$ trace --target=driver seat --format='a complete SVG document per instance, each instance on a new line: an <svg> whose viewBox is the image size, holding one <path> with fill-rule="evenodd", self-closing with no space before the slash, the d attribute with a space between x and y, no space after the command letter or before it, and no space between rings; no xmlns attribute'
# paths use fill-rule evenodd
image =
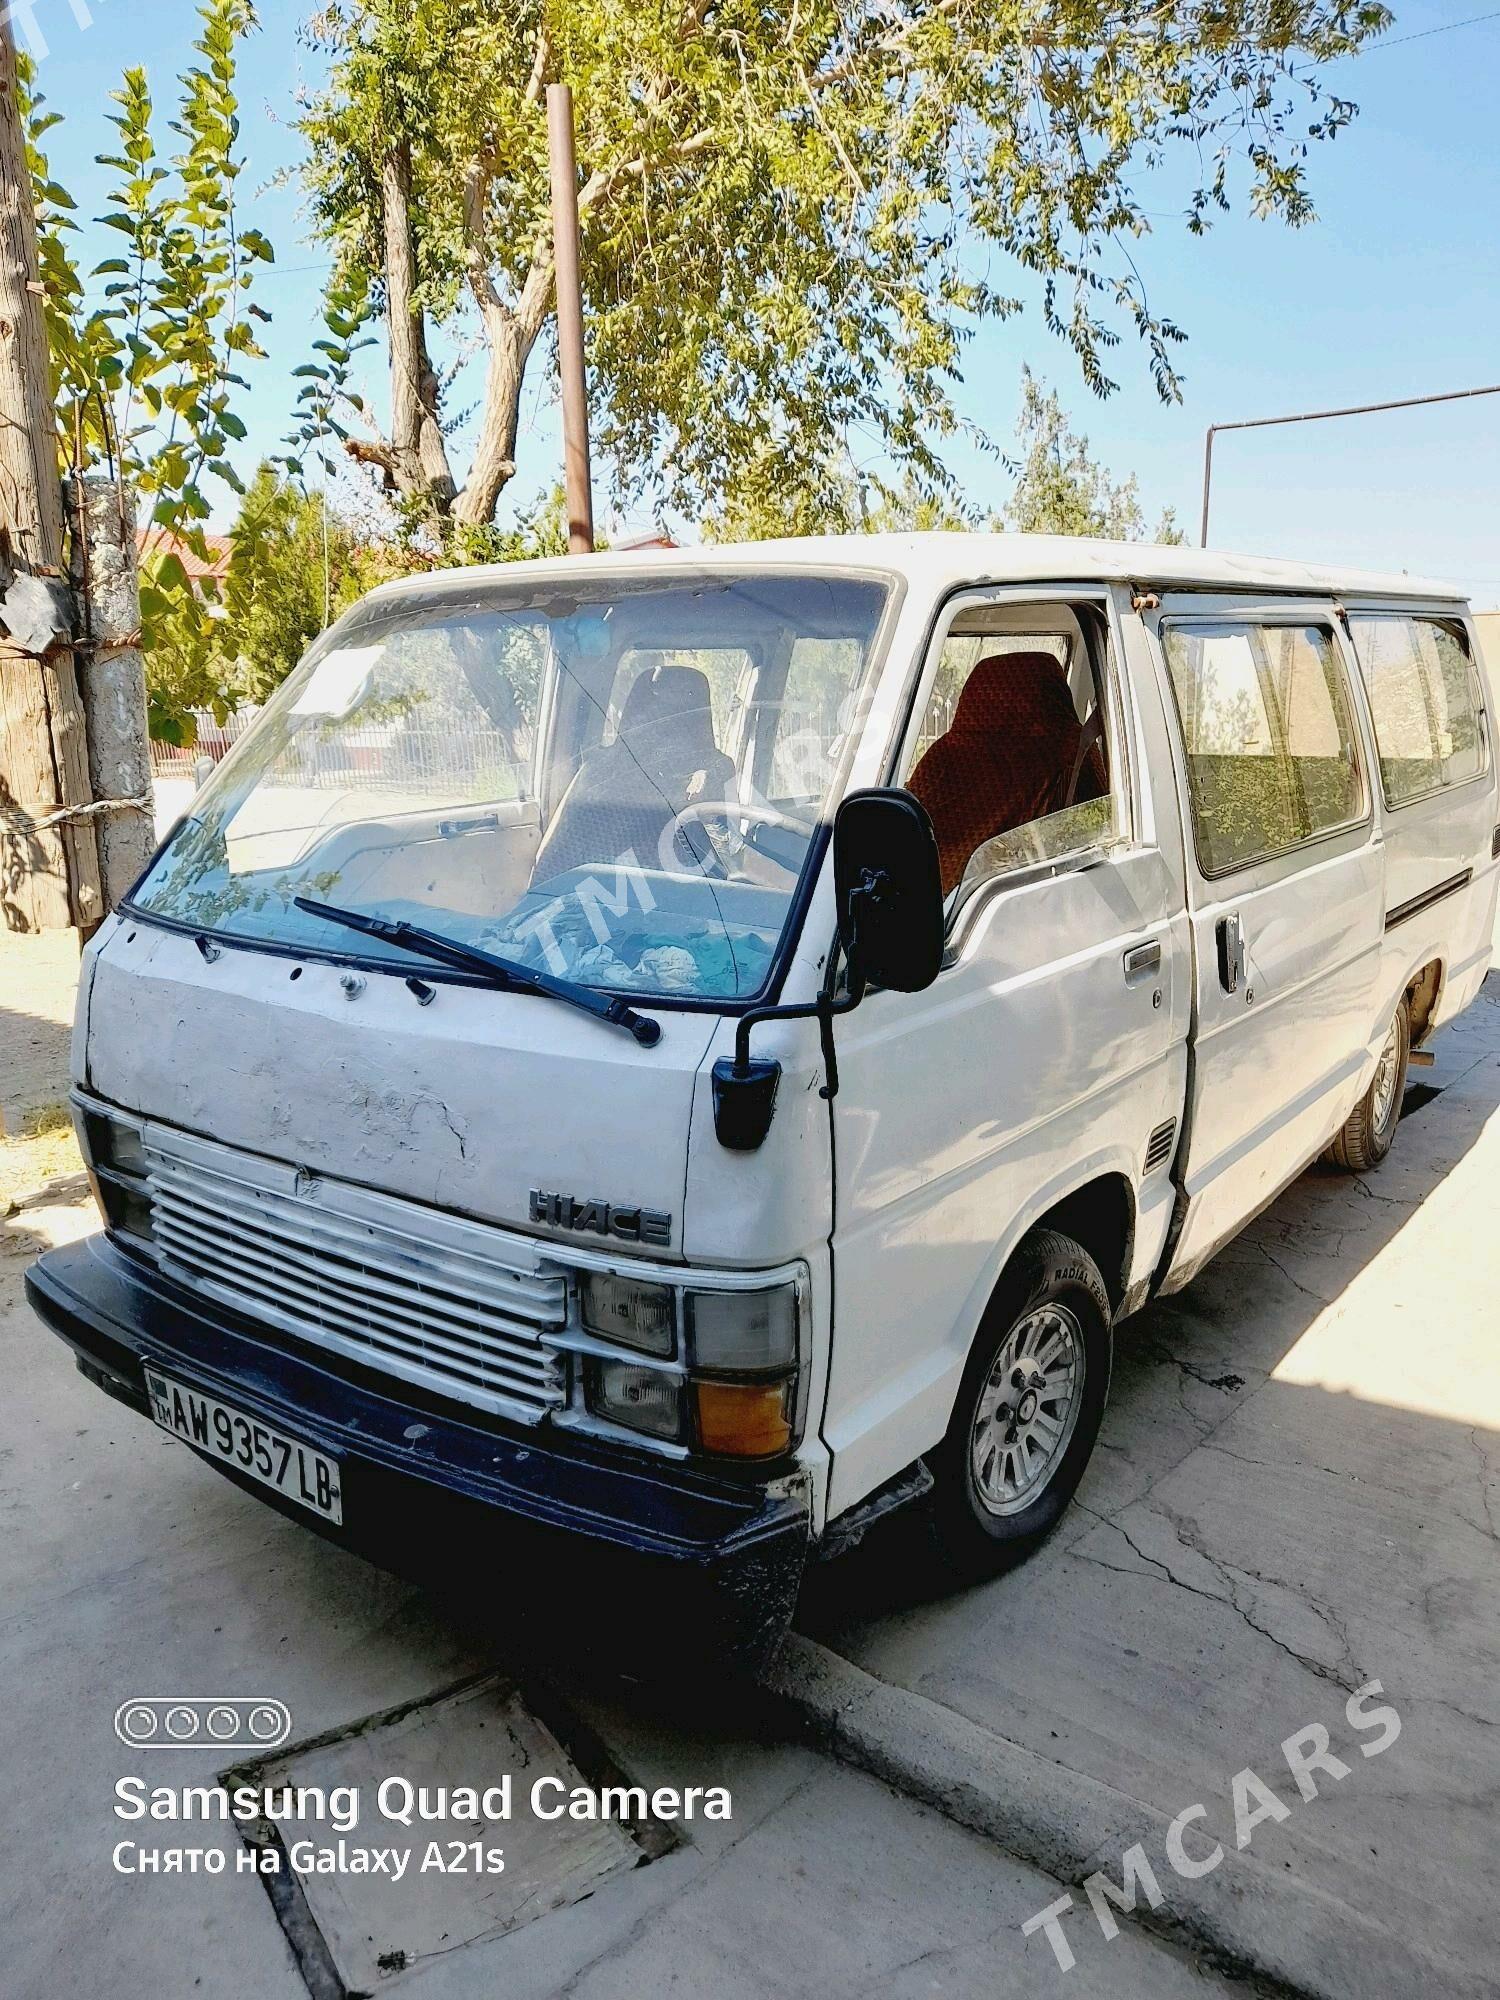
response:
<svg viewBox="0 0 1500 2000"><path fill-rule="evenodd" d="M625 699L615 739L586 751L539 847L532 875L533 886L582 866L678 865L700 871L715 858L704 824L696 819L676 829L664 854L663 838L680 811L732 798L735 763L716 746L708 678L697 668L662 665L638 676Z"/></svg>

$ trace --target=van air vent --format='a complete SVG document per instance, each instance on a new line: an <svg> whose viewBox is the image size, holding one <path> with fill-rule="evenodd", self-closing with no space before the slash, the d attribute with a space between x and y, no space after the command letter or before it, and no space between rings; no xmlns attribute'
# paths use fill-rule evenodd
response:
<svg viewBox="0 0 1500 2000"><path fill-rule="evenodd" d="M1152 1133L1149 1139L1145 1157L1144 1170L1148 1174L1163 1165L1171 1158L1178 1122L1173 1118L1158 1126Z"/></svg>

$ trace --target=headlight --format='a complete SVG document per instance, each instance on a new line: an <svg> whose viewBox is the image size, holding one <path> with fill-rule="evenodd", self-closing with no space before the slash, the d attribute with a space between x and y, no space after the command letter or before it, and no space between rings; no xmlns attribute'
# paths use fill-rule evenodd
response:
<svg viewBox="0 0 1500 2000"><path fill-rule="evenodd" d="M585 1328L603 1338L669 1359L675 1351L676 1289L664 1284L648 1283L606 1273L586 1272L579 1279L580 1315Z"/></svg>
<svg viewBox="0 0 1500 2000"><path fill-rule="evenodd" d="M682 1432L681 1379L632 1363L590 1360L586 1366L588 1408L611 1422L661 1438L677 1441Z"/></svg>
<svg viewBox="0 0 1500 2000"><path fill-rule="evenodd" d="M147 1171L142 1134L139 1127L90 1108L82 1112L80 1138L90 1164L144 1179Z"/></svg>
<svg viewBox="0 0 1500 2000"><path fill-rule="evenodd" d="M805 1279L739 1289L643 1280L619 1273L584 1271L577 1278L579 1333L553 1337L578 1349L583 1409L609 1425L719 1457L764 1461L786 1455L798 1442L805 1398L804 1309ZM600 1353L601 1342L650 1354L673 1366L653 1366Z"/></svg>
<svg viewBox="0 0 1500 2000"><path fill-rule="evenodd" d="M142 1132L137 1124L106 1114L91 1106L74 1115L96 1200L109 1232L142 1243L153 1241L153 1215Z"/></svg>

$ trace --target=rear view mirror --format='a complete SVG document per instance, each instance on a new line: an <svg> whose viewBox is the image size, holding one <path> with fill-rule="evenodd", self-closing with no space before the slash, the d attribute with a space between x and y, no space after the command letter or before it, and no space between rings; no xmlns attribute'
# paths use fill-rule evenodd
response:
<svg viewBox="0 0 1500 2000"><path fill-rule="evenodd" d="M839 1090L832 1024L859 1004L868 983L911 993L930 986L942 966L944 914L937 840L926 810L914 796L900 789L873 789L850 794L837 811L833 832L834 871L840 941L848 964L848 980L842 994L832 988L832 964L816 1001L747 1009L738 1019L734 1057L716 1060L712 1073L715 1130L720 1143L734 1151L751 1151L763 1144L771 1124L782 1069L779 1060L751 1058L750 1034L757 1025L772 1020L819 1019L827 1078L821 1094L830 1100Z"/></svg>
<svg viewBox="0 0 1500 2000"><path fill-rule="evenodd" d="M858 791L847 796L838 810L833 833L834 873L840 939L855 987L866 982L897 991L914 992L930 986L942 965L944 916L938 848L926 808L909 792L895 788Z"/></svg>

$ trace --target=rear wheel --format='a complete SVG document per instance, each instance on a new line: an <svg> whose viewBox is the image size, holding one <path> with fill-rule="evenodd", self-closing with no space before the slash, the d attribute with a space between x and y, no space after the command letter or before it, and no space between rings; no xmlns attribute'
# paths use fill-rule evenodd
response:
<svg viewBox="0 0 1500 2000"><path fill-rule="evenodd" d="M945 1561L959 1575L978 1577L1002 1569L1037 1545L1060 1519L1092 1454L1107 1398L1112 1352L1109 1296L1093 1257L1070 1237L1039 1230L1024 1240L1001 1279L965 1372L948 1433L929 1463L933 1472L932 1523Z"/></svg>
<svg viewBox="0 0 1500 2000"><path fill-rule="evenodd" d="M1352 1172L1366 1172L1378 1166L1389 1153L1400 1117L1410 1053L1410 1012L1408 1000L1403 996L1386 1038L1370 1085L1330 1147L1330 1158L1338 1165Z"/></svg>

